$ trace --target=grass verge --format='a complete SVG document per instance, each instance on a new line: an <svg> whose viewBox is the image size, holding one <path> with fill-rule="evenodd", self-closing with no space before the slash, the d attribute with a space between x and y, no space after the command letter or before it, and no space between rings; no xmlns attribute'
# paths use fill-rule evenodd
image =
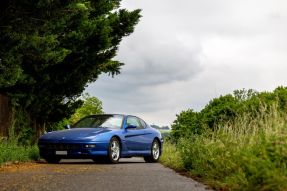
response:
<svg viewBox="0 0 287 191"><path fill-rule="evenodd" d="M184 170L184 166L183 161L178 149L177 149L175 145L170 143L171 142L165 142L164 145L163 149L163 153L160 159L160 162L166 166L167 166L174 169L178 171L182 171Z"/></svg>
<svg viewBox="0 0 287 191"><path fill-rule="evenodd" d="M218 190L272 190L287 190L287 123L286 114L281 114L275 110L267 112L262 112L255 117L246 115L238 118L234 121L220 127L216 130L211 132L206 132L205 134L181 139L176 146L170 143L164 144L164 151L161 160L163 164L177 170L183 169L192 176L195 176L205 183Z"/></svg>
<svg viewBox="0 0 287 191"><path fill-rule="evenodd" d="M22 161L39 160L40 156L39 155L38 147L36 145L32 146L20 146L15 143L11 142L0 141L0 165L6 162Z"/></svg>

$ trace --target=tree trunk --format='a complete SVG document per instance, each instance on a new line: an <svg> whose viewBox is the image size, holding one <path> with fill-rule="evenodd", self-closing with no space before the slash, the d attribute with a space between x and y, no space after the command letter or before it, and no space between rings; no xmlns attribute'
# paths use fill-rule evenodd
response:
<svg viewBox="0 0 287 191"><path fill-rule="evenodd" d="M0 94L0 137L8 137L9 131L9 127L11 126L12 108L10 102L9 104L9 99L6 95Z"/></svg>
<svg viewBox="0 0 287 191"><path fill-rule="evenodd" d="M36 132L36 136L37 140L42 134L43 136L45 129L45 123L43 122L38 122L37 125Z"/></svg>
<svg viewBox="0 0 287 191"><path fill-rule="evenodd" d="M35 139L37 140L40 136L44 134L45 128L45 123L40 121L41 120L38 120L34 118L31 120L32 125L33 129L33 130L35 133Z"/></svg>

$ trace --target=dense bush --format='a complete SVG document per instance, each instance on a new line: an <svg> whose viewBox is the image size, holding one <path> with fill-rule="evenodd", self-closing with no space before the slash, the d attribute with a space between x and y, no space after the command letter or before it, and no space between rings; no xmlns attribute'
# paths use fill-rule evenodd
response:
<svg viewBox="0 0 287 191"><path fill-rule="evenodd" d="M252 120L247 116L240 117L234 120L234 122L227 124L211 132L207 132L192 138L184 138L179 141L177 145L178 152L185 170L187 170L193 175L200 177L205 181L217 188L224 188L228 190L287 190L287 127L286 114L282 115L275 109L271 112L262 113Z"/></svg>
<svg viewBox="0 0 287 191"><path fill-rule="evenodd" d="M287 190L287 93L287 89L283 87L279 87L272 92L257 93L253 91L237 91L232 95L222 96L213 100L200 112L196 112L189 110L182 112L177 118L173 124L172 136L171 141L165 145L163 155L161 159L162 163L173 168L187 171L193 176L200 178L201 180L217 189L230 190Z"/></svg>
<svg viewBox="0 0 287 191"><path fill-rule="evenodd" d="M171 139L177 141L179 138L184 137L188 137L192 135L193 134L200 134L202 133L204 124L203 125L202 120L201 113L195 112L194 111L190 109L191 110L184 111L179 114L174 122L173 121L171 135Z"/></svg>
<svg viewBox="0 0 287 191"><path fill-rule="evenodd" d="M279 87L272 92L265 92L259 93L252 90L237 90L230 94L216 98L210 101L200 112L196 112L190 109L186 111L181 112L173 123L171 127L172 127L171 139L176 142L183 137L189 137L195 134L201 134L208 129L213 130L220 126L233 121L239 116L248 115L255 117L260 110L267 110L275 104L278 104L278 110L283 111L287 111L287 88L283 87Z"/></svg>

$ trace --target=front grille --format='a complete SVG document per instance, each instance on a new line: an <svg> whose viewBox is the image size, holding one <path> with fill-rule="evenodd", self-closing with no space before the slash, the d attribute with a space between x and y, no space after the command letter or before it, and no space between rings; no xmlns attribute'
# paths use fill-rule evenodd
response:
<svg viewBox="0 0 287 191"><path fill-rule="evenodd" d="M41 144L42 147L46 149L61 150L74 150L81 149L82 147L82 145L80 144L71 144L55 143L51 143L47 144Z"/></svg>

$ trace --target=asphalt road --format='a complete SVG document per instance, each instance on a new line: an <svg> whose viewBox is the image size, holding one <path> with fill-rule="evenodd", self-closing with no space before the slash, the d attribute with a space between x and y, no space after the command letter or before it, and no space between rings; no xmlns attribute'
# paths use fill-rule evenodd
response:
<svg viewBox="0 0 287 191"><path fill-rule="evenodd" d="M14 191L68 191L72 190L79 191L83 190L84 191L202 191L207 190L205 186L189 178L180 175L170 169L165 167L158 163L145 163L143 159L139 158L132 158L130 159L121 159L119 164L114 165L104 164L96 164L89 160L62 160L60 164L48 164L44 162L12 165L0 170L0 190Z"/></svg>

